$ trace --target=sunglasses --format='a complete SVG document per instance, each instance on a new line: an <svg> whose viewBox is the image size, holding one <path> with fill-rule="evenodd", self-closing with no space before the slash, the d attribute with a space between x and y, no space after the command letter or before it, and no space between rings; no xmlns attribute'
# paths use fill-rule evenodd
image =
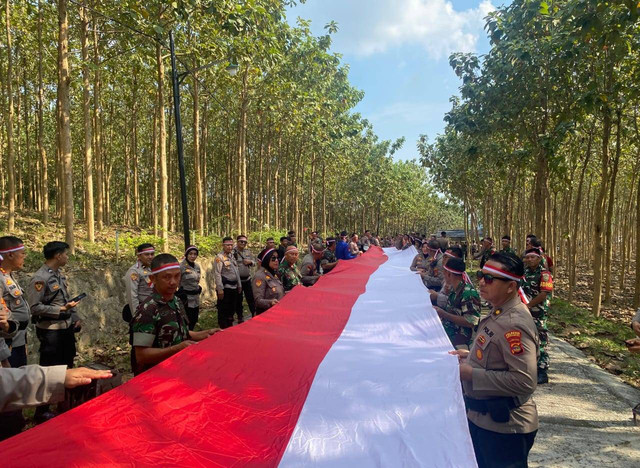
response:
<svg viewBox="0 0 640 468"><path fill-rule="evenodd" d="M240 243L245 244L247 243L247 240L240 240L236 242Z"/></svg>
<svg viewBox="0 0 640 468"><path fill-rule="evenodd" d="M274 256L272 257L271 258L269 261L271 262L280 260L277 258L279 257Z"/></svg>
<svg viewBox="0 0 640 468"><path fill-rule="evenodd" d="M481 271L477 271L476 275L478 280L480 280L484 279L485 284L490 285L494 280L507 281L514 281L507 278L500 277L485 273Z"/></svg>

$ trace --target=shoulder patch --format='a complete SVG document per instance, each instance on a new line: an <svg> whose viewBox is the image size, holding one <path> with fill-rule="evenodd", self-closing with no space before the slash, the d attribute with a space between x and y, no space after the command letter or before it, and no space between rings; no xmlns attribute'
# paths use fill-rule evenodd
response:
<svg viewBox="0 0 640 468"><path fill-rule="evenodd" d="M262 280L258 279L255 283L257 287L260 287L262 284Z"/></svg>
<svg viewBox="0 0 640 468"><path fill-rule="evenodd" d="M42 281L38 281L34 283L34 288L35 286L36 291L40 292L43 288L44 286L44 282Z"/></svg>
<svg viewBox="0 0 640 468"><path fill-rule="evenodd" d="M138 274L134 272L135 273L131 273L130 277L132 281L137 281L139 278Z"/></svg>
<svg viewBox="0 0 640 468"><path fill-rule="evenodd" d="M54 283L56 284L53 284L52 289L53 291L57 291L60 287L58 283Z"/></svg>
<svg viewBox="0 0 640 468"><path fill-rule="evenodd" d="M216 257L215 260L216 263L220 263L221 261L220 257Z"/></svg>
<svg viewBox="0 0 640 468"><path fill-rule="evenodd" d="M522 333L517 330L510 330L504 335L508 342L510 347L511 354L516 355L522 354L524 351L521 344L521 337Z"/></svg>

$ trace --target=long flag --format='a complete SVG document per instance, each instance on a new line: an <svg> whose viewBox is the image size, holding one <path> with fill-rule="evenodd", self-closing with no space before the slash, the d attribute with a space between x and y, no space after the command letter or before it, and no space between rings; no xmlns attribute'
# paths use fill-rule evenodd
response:
<svg viewBox="0 0 640 468"><path fill-rule="evenodd" d="M341 467L476 467L465 414L456 359L446 353L452 349L419 276L407 269L416 251L372 248L364 256L340 264L311 288L297 287L275 307L240 326L233 327L183 351L110 392L0 444L3 466L118 466L261 467L292 466Z"/></svg>

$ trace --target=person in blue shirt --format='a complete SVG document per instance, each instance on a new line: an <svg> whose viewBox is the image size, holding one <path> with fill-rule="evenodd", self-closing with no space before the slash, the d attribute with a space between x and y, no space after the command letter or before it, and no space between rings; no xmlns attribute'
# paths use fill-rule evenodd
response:
<svg viewBox="0 0 640 468"><path fill-rule="evenodd" d="M335 254L338 260L348 260L356 258L359 255L355 255L350 252L349 246L346 241L347 235L347 231L342 231L340 234L340 239L337 243Z"/></svg>

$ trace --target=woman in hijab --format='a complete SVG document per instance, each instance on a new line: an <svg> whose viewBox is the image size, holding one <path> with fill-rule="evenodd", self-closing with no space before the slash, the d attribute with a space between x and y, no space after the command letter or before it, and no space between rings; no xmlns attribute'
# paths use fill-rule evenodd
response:
<svg viewBox="0 0 640 468"><path fill-rule="evenodd" d="M279 259L277 250L273 249L265 249L259 254L258 258L261 262L261 266L255 274L252 280L252 288L255 300L256 314L257 316L279 302L284 295L284 289L282 284L276 275L279 264Z"/></svg>
<svg viewBox="0 0 640 468"><path fill-rule="evenodd" d="M189 329L193 330L199 318L200 300L200 295L203 289L200 285L201 273L201 267L194 261L198 258L199 251L196 246L189 246L185 252L185 256L180 265L181 275L181 280L180 287L176 295L183 301L189 322Z"/></svg>

